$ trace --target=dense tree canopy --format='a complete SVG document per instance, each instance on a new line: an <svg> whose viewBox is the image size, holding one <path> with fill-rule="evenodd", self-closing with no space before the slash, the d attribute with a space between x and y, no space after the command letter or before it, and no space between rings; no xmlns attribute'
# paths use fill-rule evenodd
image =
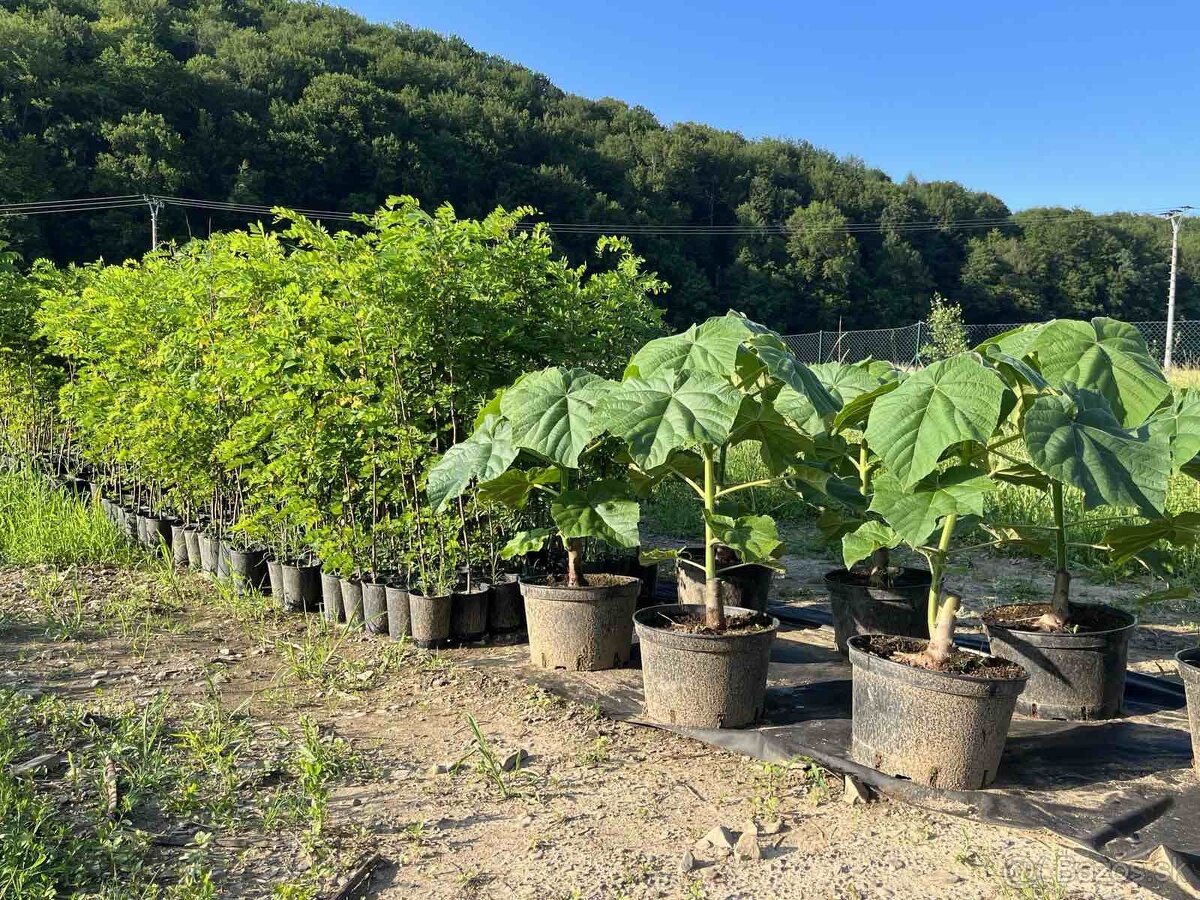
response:
<svg viewBox="0 0 1200 900"><path fill-rule="evenodd" d="M448 200L461 215L481 217L497 206L533 205L551 222L592 223L630 232L639 251L673 288L664 299L671 322L686 323L733 306L783 331L872 326L922 316L934 291L961 301L971 321L1001 321L1107 312L1130 319L1162 317L1170 229L1159 219L1131 216L1096 217L1076 210L1030 210L1010 224L1002 201L951 182L892 181L884 173L800 141L754 140L697 124L661 125L650 112L610 99L592 101L558 90L542 75L424 30L370 24L343 9L279 0L0 0L0 200L7 202L149 192L245 203L369 211L391 194L414 195L430 209ZM141 255L149 237L145 210L0 220L0 235L28 261L43 255L60 262ZM162 233L175 240L245 224L246 216L170 209L163 213ZM1183 314L1200 316L1200 235L1185 245L1181 301ZM555 238L573 258L583 260L596 236L559 229ZM686 233L645 233L647 226L700 228Z"/></svg>

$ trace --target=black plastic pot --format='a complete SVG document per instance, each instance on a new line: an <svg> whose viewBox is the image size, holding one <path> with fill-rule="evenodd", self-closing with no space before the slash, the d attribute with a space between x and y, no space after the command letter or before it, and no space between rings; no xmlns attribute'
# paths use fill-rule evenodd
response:
<svg viewBox="0 0 1200 900"><path fill-rule="evenodd" d="M1177 667L1185 688L1193 753L1193 766L1200 775L1200 648L1194 648L1176 653Z"/></svg>
<svg viewBox="0 0 1200 900"><path fill-rule="evenodd" d="M859 635L848 640L849 658L853 668L852 713L852 760L889 775L905 777L922 785L945 789L979 789L991 783L996 777L1018 695L1028 679L999 679L938 672L890 660L869 652L870 641L879 635Z"/></svg>
<svg viewBox="0 0 1200 900"><path fill-rule="evenodd" d="M161 554L164 545L173 556L173 527L176 523L170 519L153 516L146 516L145 521L145 538L148 549L156 555Z"/></svg>
<svg viewBox="0 0 1200 900"><path fill-rule="evenodd" d="M449 643L452 600L450 595L428 597L422 593L409 590L409 601L413 644L424 649L433 649L445 646Z"/></svg>
<svg viewBox="0 0 1200 900"><path fill-rule="evenodd" d="M779 621L769 617L770 627L761 630L708 635L687 633L662 627L665 620L704 615L704 605L673 605L655 606L640 610L633 616L640 646L646 713L649 718L663 724L694 728L740 728L755 724L764 716L770 649L779 627ZM747 608L725 607L726 615L742 615L758 612Z"/></svg>
<svg viewBox="0 0 1200 900"><path fill-rule="evenodd" d="M774 572L769 567L758 564L718 567L719 595L722 605L750 609L757 612L766 612L771 584ZM703 547L688 547L677 558L678 603L692 605L703 605L706 580L704 562L705 551ZM733 569L726 574L723 569Z"/></svg>
<svg viewBox="0 0 1200 900"><path fill-rule="evenodd" d="M534 665L580 671L592 671L619 667L629 661L633 629L633 618L641 582L630 576L595 574L587 576L588 586L568 587L556 578L549 585L546 578L521 579L520 586L525 605L531 660Z"/></svg>
<svg viewBox="0 0 1200 900"><path fill-rule="evenodd" d="M266 551L261 549L238 550L223 544L223 549L228 559L230 580L236 592L261 591L269 587L269 575L266 558Z"/></svg>
<svg viewBox="0 0 1200 900"><path fill-rule="evenodd" d="M281 607L285 612L315 612L322 607L322 580L320 564L282 564L280 577L281 581L281 591L279 596Z"/></svg>
<svg viewBox="0 0 1200 900"><path fill-rule="evenodd" d="M356 578L347 579L340 579L340 590L342 602L344 621L349 629L360 630L364 627L363 593L361 581Z"/></svg>
<svg viewBox="0 0 1200 900"><path fill-rule="evenodd" d="M1021 630L997 624L992 618L1002 607L985 612L982 617L992 654L1020 665L1029 673L1029 682L1017 703L1017 712L1037 718L1082 721L1110 719L1120 715L1125 687L1129 640L1138 623L1133 615L1107 605L1090 605L1110 613L1119 626L1102 631L1055 633ZM1089 605L1072 603L1072 616Z"/></svg>
<svg viewBox="0 0 1200 900"><path fill-rule="evenodd" d="M335 623L344 621L344 612L341 594L341 581L338 576L321 572L321 582L322 604L323 616L326 622Z"/></svg>
<svg viewBox="0 0 1200 900"><path fill-rule="evenodd" d="M201 533L196 529L192 527L186 527L184 531L185 548L187 556L187 562L190 569L195 570L202 570L202 557L200 545Z"/></svg>
<svg viewBox="0 0 1200 900"><path fill-rule="evenodd" d="M362 592L363 612L365 627L367 632L374 635L380 635L388 633L388 612L386 592L386 585L382 582L373 582L364 580L361 585Z"/></svg>
<svg viewBox="0 0 1200 900"><path fill-rule="evenodd" d="M268 558L266 563L267 567L270 596L279 599L282 610L282 564L275 560Z"/></svg>
<svg viewBox="0 0 1200 900"><path fill-rule="evenodd" d="M399 585L389 584L384 587L387 609L387 620L389 636L394 640L399 641L412 634L410 605L408 588Z"/></svg>
<svg viewBox="0 0 1200 900"><path fill-rule="evenodd" d="M488 609L490 604L491 586L484 584L475 584L470 591L464 590L452 592L450 637L459 642L470 643L482 640L487 633Z"/></svg>
<svg viewBox="0 0 1200 900"><path fill-rule="evenodd" d="M524 609L521 597L519 577L513 574L502 574L492 586L492 592L488 609L488 618L487 629L490 634L503 636L519 633L523 626L523 615Z"/></svg>
<svg viewBox="0 0 1200 900"><path fill-rule="evenodd" d="M218 539L207 534L199 533L197 543L201 559L201 569L205 574L216 575L220 553L220 543Z"/></svg>
<svg viewBox="0 0 1200 900"><path fill-rule="evenodd" d="M848 638L862 634L884 634L927 639L929 635L927 618L928 600L931 577L929 571L904 567L894 572L887 587L872 587L867 575L839 569L828 572L823 579L830 598L836 645L840 653L846 654Z"/></svg>
<svg viewBox="0 0 1200 900"><path fill-rule="evenodd" d="M170 543L172 554L172 564L177 567L186 567L188 563L188 550L186 540L186 531L182 523L175 522L170 525Z"/></svg>

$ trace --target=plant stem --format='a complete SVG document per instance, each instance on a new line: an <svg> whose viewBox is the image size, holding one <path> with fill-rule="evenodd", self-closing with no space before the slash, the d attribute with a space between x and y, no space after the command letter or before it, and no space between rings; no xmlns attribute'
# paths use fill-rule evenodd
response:
<svg viewBox="0 0 1200 900"><path fill-rule="evenodd" d="M705 523L705 620L708 628L723 629L725 625L723 606L720 599L716 560L716 548L717 540L710 523L710 516L715 513L715 503L717 494L714 462L710 448L705 447L703 452L704 464L704 507L706 514Z"/></svg>
<svg viewBox="0 0 1200 900"><path fill-rule="evenodd" d="M931 572L931 583L929 591L927 615L931 638L936 628L939 610L939 602L942 591L942 581L947 557L952 536L957 520L957 513L950 513L945 517L941 534L936 552L928 556Z"/></svg>
<svg viewBox="0 0 1200 900"><path fill-rule="evenodd" d="M1042 624L1053 627L1062 627L1067 623L1070 613L1070 575L1068 571L1067 540L1062 482L1054 481L1051 485L1051 497L1055 529L1056 572L1051 601L1052 610L1049 617L1044 617Z"/></svg>

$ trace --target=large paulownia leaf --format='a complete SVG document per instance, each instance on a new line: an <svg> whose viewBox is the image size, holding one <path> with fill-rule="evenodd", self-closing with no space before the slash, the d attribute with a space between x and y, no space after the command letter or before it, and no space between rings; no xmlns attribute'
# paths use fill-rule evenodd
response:
<svg viewBox="0 0 1200 900"><path fill-rule="evenodd" d="M891 393L898 388L901 383L901 378L885 382L849 400L835 416L833 420L834 428L840 430L849 428L861 429L865 427L874 404L879 398Z"/></svg>
<svg viewBox="0 0 1200 900"><path fill-rule="evenodd" d="M840 404L833 396L811 368L801 363L783 346L764 340L760 337L751 342L755 353L765 366L765 370L778 389L774 397L774 408L798 426L810 431L820 430L820 420L833 415L840 408Z"/></svg>
<svg viewBox="0 0 1200 900"><path fill-rule="evenodd" d="M869 509L882 517L904 541L913 546L923 545L935 530L940 520L950 514L983 516L985 496L1000 486L981 470L963 465L932 473L910 488L906 488L894 475L884 472L875 479L873 496Z"/></svg>
<svg viewBox="0 0 1200 900"><path fill-rule="evenodd" d="M1125 429L1116 417L1105 398L1091 391L1073 390L1067 394L1046 395L1033 402L1025 417L1024 436L1031 462L1040 470L1055 479L1084 491L1085 509L1106 505L1137 508L1149 517L1161 516L1171 469L1169 443L1165 434L1147 428Z"/></svg>
<svg viewBox="0 0 1200 900"><path fill-rule="evenodd" d="M1115 562L1120 563L1139 555L1148 548L1164 541L1176 547L1195 546L1200 540L1200 512L1188 511L1176 515L1155 519L1142 523L1120 526L1110 529L1105 536L1105 542L1113 552Z"/></svg>
<svg viewBox="0 0 1200 900"><path fill-rule="evenodd" d="M504 559L511 559L542 550L546 543L553 533L552 529L544 528L538 528L530 530L517 532L501 550L499 555Z"/></svg>
<svg viewBox="0 0 1200 900"><path fill-rule="evenodd" d="M843 534L842 541L843 562L848 571L858 563L868 558L877 550L885 548L892 549L896 547L902 542L902 538L886 523L871 519L864 522L853 531Z"/></svg>
<svg viewBox="0 0 1200 900"><path fill-rule="evenodd" d="M770 474L776 476L782 473L793 463L800 452L811 445L811 440L780 415L770 403L744 397L731 431L730 444L747 441L760 441L760 455Z"/></svg>
<svg viewBox="0 0 1200 900"><path fill-rule="evenodd" d="M809 394L786 388L781 392L784 409L788 417L808 433L815 433L823 429L824 421L829 414L838 412L850 401L880 385L881 380L870 373L865 366L828 362L805 367L823 389L823 394L817 394L821 408L814 404Z"/></svg>
<svg viewBox="0 0 1200 900"><path fill-rule="evenodd" d="M1151 431L1158 431L1166 435L1170 445L1172 472L1178 472L1200 454L1200 392L1187 389L1180 391L1173 403L1158 410L1146 421Z"/></svg>
<svg viewBox="0 0 1200 900"><path fill-rule="evenodd" d="M706 521L719 541L737 552L742 563L766 563L774 560L781 545L774 520L770 516L754 515L735 517L705 512Z"/></svg>
<svg viewBox="0 0 1200 900"><path fill-rule="evenodd" d="M451 447L430 470L427 477L427 494L435 510L441 511L449 501L461 495L473 480L488 481L497 478L506 471L518 454L518 449L513 445L510 422L496 416L488 416L469 438Z"/></svg>
<svg viewBox="0 0 1200 900"><path fill-rule="evenodd" d="M984 366L975 355L963 354L938 362L911 375L894 390L875 400L869 415L865 436L870 447L882 457L889 470L906 486L913 485L935 468L943 452L953 445L971 441L983 443L993 436L1000 417L1002 399L1006 389L999 375L992 369Z"/></svg>
<svg viewBox="0 0 1200 900"><path fill-rule="evenodd" d="M824 467L805 464L799 464L790 468L787 477L788 486L799 493L807 501L821 507L839 506L860 518L866 512L866 501L861 491L861 484L857 478L842 477Z"/></svg>
<svg viewBox="0 0 1200 900"><path fill-rule="evenodd" d="M568 468L578 468L580 454L593 437L592 422L594 407L604 394L613 387L613 383L583 369L569 369L553 367L524 376L501 396L500 405L503 415L511 424L513 443Z"/></svg>
<svg viewBox="0 0 1200 900"><path fill-rule="evenodd" d="M1106 317L1097 317L1088 322L1073 320L1055 320L1042 327L1033 343L1041 373L1050 384L1061 389L1070 384L1098 393L1107 399L1121 424L1128 426L1140 425L1166 398L1170 390L1159 366L1149 355L1144 337L1135 326Z"/></svg>
<svg viewBox="0 0 1200 900"><path fill-rule="evenodd" d="M1037 323L1020 325L980 342L973 350L985 356L995 352L1022 360L1032 353L1036 341L1041 331L1045 327L1045 323Z"/></svg>
<svg viewBox="0 0 1200 900"><path fill-rule="evenodd" d="M652 340L643 346L633 357L626 372L626 376L650 377L661 371L670 370L678 372L703 371L730 378L734 375L740 347L747 339L765 329L735 313L729 313L724 316L713 317L700 324L694 324L682 333Z"/></svg>
<svg viewBox="0 0 1200 900"><path fill-rule="evenodd" d="M564 492L551 502L551 515L564 538L596 538L616 547L631 548L640 545L638 526L640 511L639 504L628 497L625 486L617 482L601 481L590 484L586 490L572 490Z"/></svg>
<svg viewBox="0 0 1200 900"><path fill-rule="evenodd" d="M719 446L727 441L744 396L724 378L707 372L678 373L668 369L661 369L648 377L631 377L618 384L603 399L597 408L594 420L595 431L608 431L624 440L634 461L645 471L666 463L673 451L704 445Z"/></svg>
<svg viewBox="0 0 1200 900"><path fill-rule="evenodd" d="M537 487L556 484L559 480L559 472L554 466L528 469L509 469L498 477L479 484L479 498L499 503L512 509L521 510L526 506L529 496Z"/></svg>

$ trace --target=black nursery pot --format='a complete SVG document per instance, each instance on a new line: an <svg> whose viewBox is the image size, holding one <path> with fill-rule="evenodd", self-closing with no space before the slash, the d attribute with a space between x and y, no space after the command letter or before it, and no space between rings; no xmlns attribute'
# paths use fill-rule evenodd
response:
<svg viewBox="0 0 1200 900"><path fill-rule="evenodd" d="M178 524L171 519L148 515L145 519L145 541L148 549L156 555L161 553L164 546L173 555L173 525Z"/></svg>
<svg viewBox="0 0 1200 900"><path fill-rule="evenodd" d="M385 583L364 580L361 585L362 589L363 614L366 631L370 634L379 635L388 633L388 610Z"/></svg>
<svg viewBox="0 0 1200 900"><path fill-rule="evenodd" d="M1027 678L994 678L939 672L908 665L871 653L871 642L881 635L859 635L848 640L849 659L853 668L852 711L852 760L892 776L900 776L933 788L966 790L983 788L995 779L1018 696L1026 684ZM914 650L922 650L927 642L914 640Z"/></svg>
<svg viewBox="0 0 1200 900"><path fill-rule="evenodd" d="M284 612L315 612L322 607L322 577L320 564L281 564L281 584L280 603Z"/></svg>
<svg viewBox="0 0 1200 900"><path fill-rule="evenodd" d="M1185 687L1193 753L1193 766L1200 775L1200 647L1179 652L1176 656L1178 670Z"/></svg>
<svg viewBox="0 0 1200 900"><path fill-rule="evenodd" d="M170 541L172 562L175 567L186 567L189 563L189 554L186 536L186 530L180 522L173 522L170 526Z"/></svg>
<svg viewBox="0 0 1200 900"><path fill-rule="evenodd" d="M239 592L252 591L262 592L269 587L269 575L266 558L266 551L261 549L237 550L223 544L223 550L228 555L229 575L235 591Z"/></svg>
<svg viewBox="0 0 1200 900"><path fill-rule="evenodd" d="M270 593L272 597L279 598L282 607L282 564L275 560L268 558L266 563L267 567L269 586Z"/></svg>
<svg viewBox="0 0 1200 900"><path fill-rule="evenodd" d="M450 635L452 639L465 643L473 643L483 639L487 630L488 610L491 593L491 585L477 584L470 589L452 592L451 613L451 626Z"/></svg>
<svg viewBox="0 0 1200 900"><path fill-rule="evenodd" d="M492 586L492 592L488 609L488 620L487 629L489 633L500 636L514 634L522 631L524 607L521 597L519 577L513 574L504 574L499 576Z"/></svg>
<svg viewBox="0 0 1200 900"><path fill-rule="evenodd" d="M1118 716L1121 712L1126 679L1129 640L1138 623L1133 615L1107 605L1071 603L1071 619L1102 616L1112 625L1101 630L1055 633L1019 629L999 624L995 619L1001 612L1023 606L1019 604L986 611L982 617L993 655L1020 664L1029 674L1029 682L1017 703L1017 712L1032 717L1073 721L1105 720Z"/></svg>
<svg viewBox="0 0 1200 900"><path fill-rule="evenodd" d="M828 572L823 580L829 593L837 650L846 655L848 639L861 634L884 634L927 639L929 635L927 618L928 596L932 578L928 571L904 567L896 571L888 587L870 586L868 575L840 569Z"/></svg>
<svg viewBox="0 0 1200 900"><path fill-rule="evenodd" d="M450 632L452 599L450 595L438 596L427 596L422 593L409 590L409 599L413 644L424 649L433 649L446 646L449 642Z"/></svg>
<svg viewBox="0 0 1200 900"><path fill-rule="evenodd" d="M409 592L405 586L392 584L386 584L385 589L388 633L392 640L400 641L412 634Z"/></svg>
<svg viewBox="0 0 1200 900"><path fill-rule="evenodd" d="M338 576L322 572L320 576L321 586L323 616L326 622L333 623L344 621L344 612L341 594L341 581Z"/></svg>
<svg viewBox="0 0 1200 900"><path fill-rule="evenodd" d="M349 629L362 630L364 626L364 614L362 584L360 580L356 578L347 579L340 579L340 590L342 602L344 621Z"/></svg>
<svg viewBox="0 0 1200 900"><path fill-rule="evenodd" d="M723 605L748 609L758 612L766 612L774 570L766 566L758 564L741 565L737 568L727 574L722 571L732 565L718 567L719 597ZM688 547L677 558L678 603L703 606L706 580L704 561L706 550L702 547Z"/></svg>
<svg viewBox="0 0 1200 900"><path fill-rule="evenodd" d="M140 543L138 524L138 514L134 510L127 508L120 509L120 519L119 524L128 540L135 543Z"/></svg>

